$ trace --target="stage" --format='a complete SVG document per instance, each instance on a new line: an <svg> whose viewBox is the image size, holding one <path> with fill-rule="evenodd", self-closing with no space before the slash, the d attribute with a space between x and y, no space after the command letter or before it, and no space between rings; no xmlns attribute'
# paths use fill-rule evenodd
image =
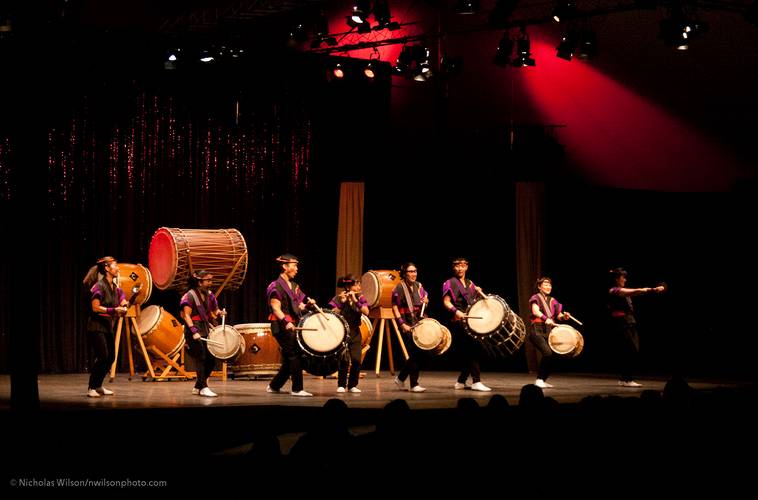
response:
<svg viewBox="0 0 758 500"><path fill-rule="evenodd" d="M350 408L379 409L398 397L407 401L411 409L444 409L455 408L460 398L473 398L481 405L485 405L493 394L501 394L513 406L518 404L521 387L534 382L536 376L524 373L483 372L482 380L493 392L452 389L458 372L421 372L420 384L428 390L422 394L402 391L394 384L392 375L386 371L380 372L380 378L371 370L360 381L361 394L346 393L337 394L337 379L317 377L305 374L303 387L315 397L296 397L289 395L289 381L279 394L266 393L269 377L252 380L247 378L233 379L230 375L225 383L218 376L209 379L209 385L220 397L208 398L190 394L195 381L174 381L144 382L138 373L131 381L128 373L118 373L113 382L104 384L114 391L116 395L90 399L86 395L88 374L39 375L40 406L43 410L128 409L161 409L196 407L321 407L330 398L342 399ZM548 381L556 387L544 390L544 394L560 403L577 403L588 396L602 396L639 397L644 390L662 391L666 382L665 377L642 377L637 380L643 386L639 388L619 387L617 377L608 374L566 373L557 372ZM712 391L718 388L735 389L748 386L747 382L718 379L687 380L691 387L699 391ZM8 409L10 397L10 377L4 374L0 379L0 408Z"/></svg>

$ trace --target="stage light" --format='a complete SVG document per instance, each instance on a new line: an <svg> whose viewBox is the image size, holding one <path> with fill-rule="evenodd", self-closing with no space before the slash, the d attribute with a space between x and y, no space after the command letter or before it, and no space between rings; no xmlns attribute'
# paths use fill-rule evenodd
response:
<svg viewBox="0 0 758 500"><path fill-rule="evenodd" d="M513 42L509 36L509 32L505 31L499 42L493 61L494 64L505 68L511 64L513 49Z"/></svg>
<svg viewBox="0 0 758 500"><path fill-rule="evenodd" d="M578 40L576 53L579 58L583 60L592 59L597 53L597 40L595 32L590 29L584 29L580 31Z"/></svg>
<svg viewBox="0 0 758 500"><path fill-rule="evenodd" d="M353 28L363 24L369 24L367 19L370 13L371 9L369 0L356 0L352 8L351 14L347 18L347 25Z"/></svg>
<svg viewBox="0 0 758 500"><path fill-rule="evenodd" d="M536 66L536 61L531 57L530 46L530 40L527 32L525 26L521 26L516 43L516 54L513 60L512 65L516 67Z"/></svg>
<svg viewBox="0 0 758 500"><path fill-rule="evenodd" d="M332 75L337 79L343 79L345 75L344 69L342 65L340 63L336 63L332 69Z"/></svg>
<svg viewBox="0 0 758 500"><path fill-rule="evenodd" d="M556 56L566 60L570 62L574 54L574 49L576 45L573 33L570 32L563 36L560 43L556 48Z"/></svg>
<svg viewBox="0 0 758 500"><path fill-rule="evenodd" d="M201 51L199 57L199 61L203 62L204 63L210 63L215 61L214 57L209 51L205 50Z"/></svg>

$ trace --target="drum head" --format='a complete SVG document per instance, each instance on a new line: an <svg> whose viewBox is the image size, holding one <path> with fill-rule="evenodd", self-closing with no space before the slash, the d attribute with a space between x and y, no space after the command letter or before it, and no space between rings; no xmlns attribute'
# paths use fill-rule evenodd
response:
<svg viewBox="0 0 758 500"><path fill-rule="evenodd" d="M209 352L219 359L229 359L239 354L244 353L245 345L243 337L232 325L216 326L209 333L208 338L211 342L207 343Z"/></svg>
<svg viewBox="0 0 758 500"><path fill-rule="evenodd" d="M131 301L135 287L140 286L139 294L134 301L135 304L145 304L149 299L152 292L152 276L149 270L140 264L118 263L119 269L118 285L123 291L127 301Z"/></svg>
<svg viewBox="0 0 758 500"><path fill-rule="evenodd" d="M177 270L178 262L178 258L176 244L172 234L165 228L160 228L153 236L150 243L148 261L149 259L149 266L155 285L162 290L167 288L173 281Z"/></svg>
<svg viewBox="0 0 758 500"><path fill-rule="evenodd" d="M494 295L490 295L485 298L480 299L469 307L466 315L471 316L465 320L469 331L481 335L487 335L499 329L508 315L509 309L504 300Z"/></svg>
<svg viewBox="0 0 758 500"><path fill-rule="evenodd" d="M436 353L439 355L443 354L451 347L452 341L452 336L450 330L443 325L441 325L442 330L443 334L442 342L441 343L436 350Z"/></svg>
<svg viewBox="0 0 758 500"><path fill-rule="evenodd" d="M299 337L302 341L304 349L316 353L328 353L333 351L345 342L347 331L346 325L341 317L325 310L324 313L310 313L301 320L299 326L305 330L299 330Z"/></svg>
<svg viewBox="0 0 758 500"><path fill-rule="evenodd" d="M161 308L156 305L151 305L141 310L140 314L137 318L137 322L140 333L143 337L151 332L159 322L161 315Z"/></svg>
<svg viewBox="0 0 758 500"><path fill-rule="evenodd" d="M431 350L436 348L443 340L443 331L441 326L435 319L427 318L418 322L413 328L413 340L418 347L423 350Z"/></svg>
<svg viewBox="0 0 758 500"><path fill-rule="evenodd" d="M570 326L566 325L558 325L551 330L548 339L549 346L555 353L564 355L572 353L578 346L580 337L579 332Z"/></svg>
<svg viewBox="0 0 758 500"><path fill-rule="evenodd" d="M366 299L370 308L376 306L379 302L381 291L381 284L378 276L374 272L370 271L364 274L361 279L361 292Z"/></svg>

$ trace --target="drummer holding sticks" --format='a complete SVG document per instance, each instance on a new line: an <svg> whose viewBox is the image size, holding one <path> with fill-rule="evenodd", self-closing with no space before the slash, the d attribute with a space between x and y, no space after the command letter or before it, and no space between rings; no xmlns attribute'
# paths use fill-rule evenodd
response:
<svg viewBox="0 0 758 500"><path fill-rule="evenodd" d="M554 358L554 354L548 343L549 332L555 325L555 320L562 320L573 319L569 313L564 311L561 304L551 296L552 288L552 280L547 277L540 277L536 283L537 293L532 296L529 301L531 309L531 326L529 336L529 340L541 354L538 370L538 377L534 384L543 389L554 387L546 381L550 374Z"/></svg>
<svg viewBox="0 0 758 500"><path fill-rule="evenodd" d="M442 290L444 307L452 314L451 329L455 342L459 349L462 365L462 369L453 387L457 390L468 388L473 390L486 392L492 390L481 382L480 360L483 352L482 346L465 332L463 325L467 308L476 301L479 295L483 295L482 290L474 284L472 280L466 278L466 273L468 269L468 260L459 256L452 261L454 276L443 283ZM472 379L472 385L468 386L466 382L470 375Z"/></svg>
<svg viewBox="0 0 758 500"><path fill-rule="evenodd" d="M281 271L278 279L269 284L266 293L269 303L272 334L279 344L282 351L282 365L267 387L267 393L279 393L288 378L292 378L291 395L302 397L309 397L313 395L303 389L303 376L301 364L301 350L297 344L296 326L308 304L317 308L315 301L307 297L298 284L293 281L298 272L299 259L291 254L283 254L275 259Z"/></svg>
<svg viewBox="0 0 758 500"><path fill-rule="evenodd" d="M197 270L188 278L188 290L182 297L180 301L180 315L185 324L184 332L189 354L195 360L197 367L197 375L192 394L207 397L218 397L207 385L207 380L215 365L216 359L208 350L206 343L208 335L215 319L226 314L225 310L220 310L215 295L210 289L213 282L213 275L207 270Z"/></svg>

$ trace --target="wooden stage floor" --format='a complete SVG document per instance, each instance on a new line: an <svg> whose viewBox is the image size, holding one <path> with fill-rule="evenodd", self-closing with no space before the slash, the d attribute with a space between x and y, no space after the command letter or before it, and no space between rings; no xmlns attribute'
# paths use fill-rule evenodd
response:
<svg viewBox="0 0 758 500"><path fill-rule="evenodd" d="M507 373L499 372L483 373L482 381L492 389L492 393L452 389L457 376L456 372L430 372L421 373L420 384L428 389L423 393L402 392L395 384L389 372L382 372L378 378L373 372L366 373L359 383L361 394L338 394L336 379L305 375L305 390L313 393L314 397L294 397L289 394L289 381L280 394L266 393L269 377L258 380L211 378L208 385L220 396L214 399L192 395L193 381L173 381L145 382L138 375L130 381L128 373L119 373L113 382L104 384L115 392L114 396L95 398L86 397L88 374L39 375L40 404L43 409L103 409L108 408L123 409L246 406L321 407L329 398L342 398L350 408L382 408L393 399L405 399L412 409L439 409L454 408L462 397L474 398L483 406L493 394L503 395L511 405L517 405L520 391L523 386L534 382L534 376L526 373ZM548 379L555 387L544 391L546 396L552 397L560 403L576 403L588 396L638 396L645 390L662 391L666 381L663 377L642 377L637 380L644 385L639 388L619 387L616 376L581 373L558 373ZM750 384L731 380L698 379L688 381L694 389L704 391L720 388L737 389ZM8 409L10 396L10 376L0 374L0 409Z"/></svg>

